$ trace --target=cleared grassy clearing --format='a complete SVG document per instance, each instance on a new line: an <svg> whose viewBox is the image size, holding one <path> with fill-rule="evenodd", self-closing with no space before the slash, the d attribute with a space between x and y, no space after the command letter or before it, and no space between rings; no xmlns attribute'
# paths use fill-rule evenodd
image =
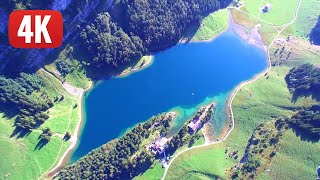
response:
<svg viewBox="0 0 320 180"><path fill-rule="evenodd" d="M213 178L218 177L224 179L226 178L226 174L225 169L232 165L232 160L228 157L225 156L225 148L224 144L218 144L207 147L195 149L186 152L180 155L173 163L170 168L166 177L166 179L184 179L203 178L204 176L207 178Z"/></svg>
<svg viewBox="0 0 320 180"><path fill-rule="evenodd" d="M275 25L282 25L288 23L293 19L295 10L296 10L297 5L298 1L296 0L280 0L282 1L276 0L244 0L244 5L239 9L242 11L249 13L249 14L257 19L259 18L262 20L266 21ZM271 7L268 12L263 13L262 10L266 5L271 5Z"/></svg>
<svg viewBox="0 0 320 180"><path fill-rule="evenodd" d="M68 94L58 82L52 77L39 71L37 74L46 82L45 90L51 98L64 96L63 100L55 103L55 104L49 111L49 118L41 127L22 138L18 138L18 136L11 137L15 127L13 126L15 117L7 117L1 114L0 125L0 151L1 155L0 160L0 179L8 178L6 179L37 179L44 173L57 164L60 159L70 144L68 141L63 141L62 138L68 130L72 134L79 119L78 115L79 107L73 108L78 99ZM39 135L43 132L40 130L45 128L49 127L53 133L51 141L41 148L37 149L36 147L39 141Z"/></svg>
<svg viewBox="0 0 320 180"><path fill-rule="evenodd" d="M191 41L200 41L209 40L227 29L228 23L228 14L227 9L223 9L216 12L210 14L210 15L203 19L203 20L199 28L195 34L192 38Z"/></svg>
<svg viewBox="0 0 320 180"><path fill-rule="evenodd" d="M156 180L160 180L162 177L164 173L164 169L161 164L161 163L157 161L157 162L154 163L151 168L150 168L144 173L139 176L138 176L133 179L142 180L149 180L151 179Z"/></svg>
<svg viewBox="0 0 320 180"><path fill-rule="evenodd" d="M61 155L58 154L60 149L61 143L63 143L62 149L65 150L69 144L68 142L63 142L60 137L53 136L50 142L41 149L37 150L35 148L38 142L38 138L42 131L36 131L31 133L24 138L10 137L14 129L12 126L12 120L2 118L0 121L0 128L2 129L0 133L0 151L1 155L0 160L0 179L14 179L36 179L50 167L54 162L56 158Z"/></svg>
<svg viewBox="0 0 320 180"><path fill-rule="evenodd" d="M260 7L260 18L264 20L274 24L275 25L282 25L288 23L293 19L294 15L294 13L298 4L298 0L264 0ZM269 12L263 13L262 14L261 10L266 4L270 4L272 6Z"/></svg>

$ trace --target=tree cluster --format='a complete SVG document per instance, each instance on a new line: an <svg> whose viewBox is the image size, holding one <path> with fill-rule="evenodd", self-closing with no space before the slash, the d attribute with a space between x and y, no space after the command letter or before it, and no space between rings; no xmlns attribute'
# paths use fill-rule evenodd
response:
<svg viewBox="0 0 320 180"><path fill-rule="evenodd" d="M316 45L320 45L320 16L318 17L318 21L317 23L310 33L310 35L309 35L311 43L315 44Z"/></svg>
<svg viewBox="0 0 320 180"><path fill-rule="evenodd" d="M158 0L140 0L136 1L120 0L114 7L113 11L117 11L122 13L112 13L111 17L108 13L99 14L93 22L82 30L81 36L91 58L91 65L95 67L103 67L108 66L114 68L124 66L136 61L146 54L159 52L176 44L184 35L190 25L194 24L199 25L201 21L205 16L214 11L226 6L231 0L168 0L164 1Z"/></svg>
<svg viewBox="0 0 320 180"><path fill-rule="evenodd" d="M116 23L112 21L110 16L108 13L98 14L94 22L84 28L80 35L83 41L86 46L90 56L93 59L90 63L96 67L103 67L107 66L115 68L119 66L123 66L128 64L132 61L140 59L145 51L142 42L140 38L136 36L126 34Z"/></svg>
<svg viewBox="0 0 320 180"><path fill-rule="evenodd" d="M166 1L158 0L141 0L135 1L125 0L121 0L121 5L125 11L122 14L126 17L123 23L126 30L140 37L143 41L146 48L151 52L156 52L175 45L182 37L190 24L195 24L199 25L203 17L220 8L220 3L225 4L226 0L164 0Z"/></svg>
<svg viewBox="0 0 320 180"><path fill-rule="evenodd" d="M318 138L320 138L320 105L314 105L310 107L300 111L289 119L286 119L286 121L291 127L296 128L312 136L314 136Z"/></svg>
<svg viewBox="0 0 320 180"><path fill-rule="evenodd" d="M195 141L195 140L200 138L200 137L196 132L194 133L189 133L189 131L188 127L189 123L195 119L197 119L204 113L206 113L204 118L201 121L202 125L208 121L209 121L213 114L213 112L214 106L212 105L208 110L208 112L205 112L204 109L199 110L195 115L193 118L186 122L182 128L180 129L178 133L174 135L168 144L168 148L167 152L171 154L173 154L178 148L183 146L187 144L192 145Z"/></svg>
<svg viewBox="0 0 320 180"><path fill-rule="evenodd" d="M51 128L47 128L43 130L42 134L40 134L40 141L42 141L46 142L46 143L50 141L53 134L50 129Z"/></svg>
<svg viewBox="0 0 320 180"><path fill-rule="evenodd" d="M62 170L58 175L58 179L131 179L150 167L154 161L154 156L148 152L142 144L142 142L152 134L156 130L165 130L161 132L166 133L170 126L169 122L173 119L163 114L154 117L145 123L138 125L119 139L111 142L93 151L75 163ZM156 128L152 125L156 123L160 123Z"/></svg>
<svg viewBox="0 0 320 180"><path fill-rule="evenodd" d="M45 111L53 106L53 102L49 98L46 92L41 91L41 87L44 86L44 83L37 75L21 73L20 77L12 78L8 78L4 76L0 76L0 103L7 107L13 107L19 111L16 121L15 125L21 128L30 130L36 128L46 121L49 117Z"/></svg>
<svg viewBox="0 0 320 180"><path fill-rule="evenodd" d="M288 85L289 90L294 93L319 93L320 91L320 68L315 67L314 65L308 64L304 64L302 65L294 68L290 70L290 71L286 77L286 81Z"/></svg>
<svg viewBox="0 0 320 180"><path fill-rule="evenodd" d="M64 77L68 74L74 71L75 67L70 62L64 61L60 59L59 59L55 62L57 69L62 76Z"/></svg>

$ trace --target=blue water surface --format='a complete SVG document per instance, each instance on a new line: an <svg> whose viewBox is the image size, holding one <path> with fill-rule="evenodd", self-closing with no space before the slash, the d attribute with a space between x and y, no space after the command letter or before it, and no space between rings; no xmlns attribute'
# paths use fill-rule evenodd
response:
<svg viewBox="0 0 320 180"><path fill-rule="evenodd" d="M155 55L154 63L146 69L123 78L116 78L98 83L85 97L85 123L78 147L71 158L72 163L92 150L111 140L120 136L124 131L138 123L146 120L154 115L174 109L178 110L180 115L177 119L177 124L181 124L196 111L197 107L203 103L214 99L218 103L213 122L215 134L219 133L227 120L225 117L225 104L228 97L234 88L243 81L250 79L256 74L264 70L267 66L265 54L263 50L248 44L235 34L229 31L224 33L214 40L210 42L180 44L168 50L162 52Z"/></svg>

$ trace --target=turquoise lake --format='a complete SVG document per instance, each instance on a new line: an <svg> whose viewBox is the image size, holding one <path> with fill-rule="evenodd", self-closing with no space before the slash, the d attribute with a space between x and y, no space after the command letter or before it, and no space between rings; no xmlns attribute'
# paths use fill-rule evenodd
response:
<svg viewBox="0 0 320 180"><path fill-rule="evenodd" d="M219 134L227 122L226 113L226 101L233 89L243 81L249 80L257 74L263 71L267 67L266 56L265 52L256 46L250 45L231 31L227 31L214 40L210 42L179 44L172 48L155 55L153 64L149 67L143 70L122 78L115 78L99 82L85 97L85 121L82 133L79 141L79 145L71 157L71 162L74 162L92 150L111 140L120 136L127 130L140 122L147 120L154 115L173 110L178 111L179 115L175 121L175 129L178 129L190 116L196 112L198 107L213 100L217 103L217 106L214 117L211 121L214 127L214 134Z"/></svg>

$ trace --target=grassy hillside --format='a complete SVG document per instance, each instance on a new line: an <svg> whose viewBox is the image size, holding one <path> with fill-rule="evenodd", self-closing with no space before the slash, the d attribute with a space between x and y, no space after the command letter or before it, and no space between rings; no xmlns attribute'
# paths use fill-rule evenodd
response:
<svg viewBox="0 0 320 180"><path fill-rule="evenodd" d="M194 35L191 40L193 41L197 41L210 40L211 38L216 36L227 29L228 27L228 11L227 9L223 9L216 12L212 13L202 20L202 22L199 28Z"/></svg>
<svg viewBox="0 0 320 180"><path fill-rule="evenodd" d="M291 68L305 63L320 64L319 47L311 46L306 37L307 32L310 32L315 23L314 19L318 16L316 10L320 3L313 1L302 1L301 8L296 23L285 29L275 41L270 51L271 58L273 66L270 72L269 72L253 83L245 86L239 91L234 100L232 105L235 121L235 127L227 140L217 147L211 146L204 150L203 148L202 153L207 153L217 151L221 148L233 152L237 152L242 157L249 140L257 126L271 121L279 117L289 117L296 113L298 109L309 106L318 102L310 97L303 97L293 98L288 89L286 84L285 77ZM316 156L316 152L320 152L320 142L309 142L301 140L292 130L288 130L283 135L279 144L279 149L276 154L271 163L264 167L257 179L315 179L316 175L315 169L320 163L320 159ZM268 45L276 35L276 31L280 27L274 27L270 24L281 24L289 22L292 18L298 1L261 1L245 0L243 5L240 10L234 9L232 11L235 21L250 30L258 23L263 24L259 30L265 43ZM194 156L182 155L173 162L166 178L171 179L189 174L192 178L200 179L204 178L202 174L193 174L196 170L207 172L205 168L200 167L194 159L198 158L196 153ZM217 156L218 152L208 157L202 158L202 162L209 158L211 162L216 162L224 168L216 167L216 163L212 163L206 166L212 167L209 172L216 175L225 173L223 177L230 177L228 171L232 166L236 165L237 162L228 157L228 154L220 153L221 157ZM262 15L258 12L263 3L268 3L273 4L271 10L267 13ZM312 21L305 23L307 15ZM191 151L185 154L193 154ZM229 162L228 166L224 165Z"/></svg>
<svg viewBox="0 0 320 180"><path fill-rule="evenodd" d="M0 128L1 129L0 136L0 153L2 154L0 158L0 179L8 178L6 179L36 179L38 178L50 169L54 167L58 162L70 144L69 141L62 140L66 132L73 134L77 123L79 119L78 115L79 107L74 108L75 103L77 103L79 99L68 94L55 79L45 73L40 72L36 73L44 80L47 85L44 87L46 92L53 98L54 97L63 95L65 99L60 102L56 102L54 106L49 111L49 119L37 130L35 130L23 137L19 137L19 134L13 134L15 127L13 126L15 117L9 117L1 113ZM39 141L39 136L42 132L42 129L48 128L49 127L53 133L53 135L50 142L45 145L41 148L37 148Z"/></svg>
<svg viewBox="0 0 320 180"><path fill-rule="evenodd" d="M226 178L225 169L229 167L233 164L232 160L228 157L225 156L225 148L226 148L224 144L217 144L219 145L214 145L203 148L194 149L180 155L178 159L175 160L174 164L170 167L171 171L168 172L166 179L186 179L203 178L210 179L219 178L224 179ZM192 169L189 168L192 167Z"/></svg>

